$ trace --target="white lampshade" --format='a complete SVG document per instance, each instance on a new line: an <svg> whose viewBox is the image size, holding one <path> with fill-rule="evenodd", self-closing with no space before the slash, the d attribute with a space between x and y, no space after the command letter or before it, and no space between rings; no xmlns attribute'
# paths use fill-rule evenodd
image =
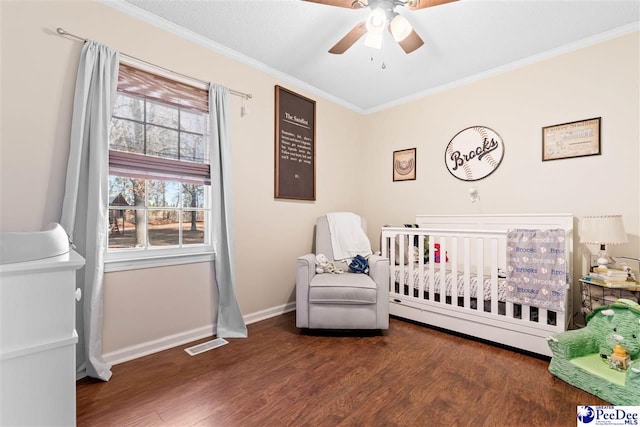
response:
<svg viewBox="0 0 640 427"><path fill-rule="evenodd" d="M610 261L606 254L606 245L614 245L623 244L628 242L621 215L604 215L600 216L588 216L583 218L581 222L580 239L581 243L586 244L596 244L600 245L599 259L597 260L599 268L606 268Z"/></svg>
<svg viewBox="0 0 640 427"><path fill-rule="evenodd" d="M391 33L396 41L399 42L403 40L410 34L413 29L407 20L402 16L398 14L390 21L389 29Z"/></svg>
<svg viewBox="0 0 640 427"><path fill-rule="evenodd" d="M368 32L366 35L364 45L365 43L365 46L377 49L381 49L382 48L383 40L383 34L381 33L376 33Z"/></svg>
<svg viewBox="0 0 640 427"><path fill-rule="evenodd" d="M379 8L372 11L367 19L366 24L366 28L369 33L373 33L382 34L387 24L387 17L386 12L382 9Z"/></svg>
<svg viewBox="0 0 640 427"><path fill-rule="evenodd" d="M599 216L587 216L583 218L581 222L580 241L584 244L613 245L624 244L628 242L627 236L624 229L622 215L603 215Z"/></svg>
<svg viewBox="0 0 640 427"><path fill-rule="evenodd" d="M370 14L366 22L367 33L364 44L369 47L380 49L382 48L383 40L383 33L387 23L387 17L386 12L382 9L374 9Z"/></svg>

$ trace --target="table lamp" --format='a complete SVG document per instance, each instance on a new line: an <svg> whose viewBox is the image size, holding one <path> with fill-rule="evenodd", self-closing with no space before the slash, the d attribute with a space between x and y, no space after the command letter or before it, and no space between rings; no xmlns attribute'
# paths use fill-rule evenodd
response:
<svg viewBox="0 0 640 427"><path fill-rule="evenodd" d="M622 215L601 215L599 216L587 216L582 218L580 230L580 241L584 244L596 244L600 245L599 259L597 260L599 268L606 268L609 261L606 252L606 245L613 245L624 244L628 242L627 236L624 229Z"/></svg>

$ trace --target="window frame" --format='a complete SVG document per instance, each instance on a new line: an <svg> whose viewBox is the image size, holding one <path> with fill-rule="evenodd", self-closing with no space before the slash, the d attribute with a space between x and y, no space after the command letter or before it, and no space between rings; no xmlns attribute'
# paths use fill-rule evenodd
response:
<svg viewBox="0 0 640 427"><path fill-rule="evenodd" d="M193 263L210 262L215 261L215 252L212 245L207 247L195 248L163 248L144 250L134 248L122 249L105 253L104 268L105 272L123 271L166 266L180 265Z"/></svg>
<svg viewBox="0 0 640 427"><path fill-rule="evenodd" d="M204 190L204 208L192 208L184 206L182 202L183 192L180 188L178 206L152 207L148 206L147 185L145 185L145 206L129 206L123 209L110 206L110 200L106 199L106 212L105 223L107 238L104 258L105 272L119 271L203 262L210 262L215 260L215 255L212 228L213 221L212 206L212 188L210 183L202 183ZM179 222L179 237L183 231L183 213L195 210L204 214L205 226L205 232L204 244L182 244L167 246L151 246L149 239L149 213L155 210L174 210L178 212ZM147 237L144 248L109 248L109 215L111 210L137 210L145 212L145 233ZM191 135L200 135L204 138L206 152L210 136L208 132L208 115L200 111L206 118L202 135L192 131L181 129L180 120L180 112L191 110L182 106L164 103L155 99L149 99L139 95L118 91L117 95L135 98L142 100L144 113L142 122L136 118L120 117L113 113L110 119L123 120L142 125L143 129L144 148L147 144L147 126L159 126L147 120L147 103L165 105L178 109L178 121L176 129L168 128L177 131L178 139L176 148L178 152L178 161L180 157L180 133ZM138 178L147 181L181 182L177 179L173 180L169 177L150 177ZM211 165L211 153L207 152L207 164ZM110 176L122 176L116 172Z"/></svg>

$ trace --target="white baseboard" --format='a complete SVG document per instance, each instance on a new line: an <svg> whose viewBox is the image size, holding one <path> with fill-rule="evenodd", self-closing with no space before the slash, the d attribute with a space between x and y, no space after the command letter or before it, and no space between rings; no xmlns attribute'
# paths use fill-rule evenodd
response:
<svg viewBox="0 0 640 427"><path fill-rule="evenodd" d="M216 332L216 325L208 325L199 328L164 337L154 340L110 352L103 354L103 360L110 365L115 365L178 346L183 345L198 340L214 336ZM295 310L295 302L291 302L286 304L263 310L243 316L246 324L251 324Z"/></svg>
<svg viewBox="0 0 640 427"><path fill-rule="evenodd" d="M106 364L114 365L126 362L135 359L171 348L215 335L215 325L208 325L206 326L172 335L121 349L108 353L103 354L103 358Z"/></svg>
<svg viewBox="0 0 640 427"><path fill-rule="evenodd" d="M255 323L259 321L265 320L269 318L284 314L288 312L294 311L296 307L295 301L286 304L270 308L253 313L243 316L246 324L250 324Z"/></svg>

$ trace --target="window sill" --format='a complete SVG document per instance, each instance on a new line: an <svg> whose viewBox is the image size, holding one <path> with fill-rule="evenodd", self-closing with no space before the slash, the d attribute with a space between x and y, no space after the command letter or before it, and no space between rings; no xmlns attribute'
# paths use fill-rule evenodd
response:
<svg viewBox="0 0 640 427"><path fill-rule="evenodd" d="M210 262L215 260L215 254L212 250L207 252L187 253L155 254L142 256L138 253L131 253L125 258L122 253L118 253L118 256L111 259L106 259L104 265L104 273L133 270L188 264L193 263Z"/></svg>

